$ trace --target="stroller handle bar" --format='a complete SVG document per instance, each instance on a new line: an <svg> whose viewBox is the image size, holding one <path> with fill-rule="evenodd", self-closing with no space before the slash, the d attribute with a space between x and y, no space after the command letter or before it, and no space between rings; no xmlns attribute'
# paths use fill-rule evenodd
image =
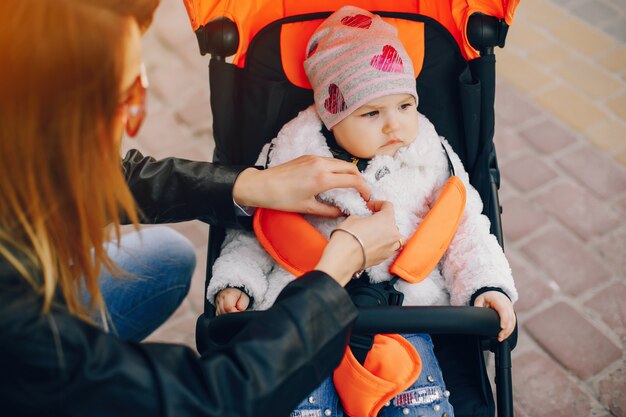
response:
<svg viewBox="0 0 626 417"><path fill-rule="evenodd" d="M362 334L383 333L406 333L453 334L476 335L494 339L500 331L500 321L497 313L489 308L438 306L419 307L415 306L404 307L396 306L374 307L360 308L358 317L353 327L353 332ZM234 314L227 314L211 318L205 316L201 317L208 327L208 331L216 340L223 339L229 339L235 329L240 329L250 321L263 316L263 311L246 311Z"/></svg>
<svg viewBox="0 0 626 417"><path fill-rule="evenodd" d="M436 334L452 333L457 334L468 334L491 337L496 337L500 330L499 317L495 311L487 308L440 306L409 306L405 307L395 306L381 308L371 307L359 308L359 315L353 328L354 333L405 333L414 332Z"/></svg>

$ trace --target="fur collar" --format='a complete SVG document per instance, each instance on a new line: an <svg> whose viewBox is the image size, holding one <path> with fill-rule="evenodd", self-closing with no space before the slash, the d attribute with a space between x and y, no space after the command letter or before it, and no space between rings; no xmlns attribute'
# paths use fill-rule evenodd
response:
<svg viewBox="0 0 626 417"><path fill-rule="evenodd" d="M436 132L431 122L423 115L419 113L419 129L417 137L412 143L401 149L393 156L384 155L376 156L370 160L366 168L362 173L363 177L374 191L376 183L389 173L410 170L416 170L420 173L437 172L447 171L447 163L440 144L442 139ZM281 164L305 155L313 155L332 158L332 154L322 133L322 122L313 106L310 106L289 122L283 126L276 138L272 140L268 160L268 167ZM355 189L335 189L319 194L320 200L339 207L345 214L367 215L371 214L364 201Z"/></svg>

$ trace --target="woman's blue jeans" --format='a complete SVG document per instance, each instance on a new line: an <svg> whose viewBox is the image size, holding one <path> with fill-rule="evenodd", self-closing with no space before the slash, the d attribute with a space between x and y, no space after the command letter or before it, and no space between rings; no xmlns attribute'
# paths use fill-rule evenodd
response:
<svg viewBox="0 0 626 417"><path fill-rule="evenodd" d="M100 286L111 322L112 332L124 340L141 341L167 320L182 302L188 292L196 261L194 248L188 239L173 229L161 226L142 229L138 232L123 234L120 247L116 241L107 243L107 253L125 272L121 277L114 277L105 269L100 276Z"/></svg>

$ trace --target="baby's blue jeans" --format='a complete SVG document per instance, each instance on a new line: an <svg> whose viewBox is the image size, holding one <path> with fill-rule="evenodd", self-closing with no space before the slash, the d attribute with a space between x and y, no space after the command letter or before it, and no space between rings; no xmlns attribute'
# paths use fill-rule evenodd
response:
<svg viewBox="0 0 626 417"><path fill-rule="evenodd" d="M161 226L148 228L122 235L119 248L116 241L107 243L107 253L126 273L120 277L114 277L105 269L99 277L101 290L112 324L111 332L118 335L123 340L141 341L168 319L182 302L189 290L196 262L195 251L188 239L173 229Z"/></svg>
<svg viewBox="0 0 626 417"><path fill-rule="evenodd" d="M407 390L397 396L381 409L378 415L380 417L454 417L453 408L449 401L450 394L446 389L442 374L437 360L434 354L432 340L429 334L402 334L416 349L420 356L422 363L422 370L416 382ZM345 417L337 392L334 388L332 378L327 378L320 386L305 398L291 414L290 417Z"/></svg>

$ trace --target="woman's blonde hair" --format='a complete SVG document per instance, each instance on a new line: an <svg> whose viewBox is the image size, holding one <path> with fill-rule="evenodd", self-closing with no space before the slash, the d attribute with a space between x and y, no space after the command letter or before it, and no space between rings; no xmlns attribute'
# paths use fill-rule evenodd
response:
<svg viewBox="0 0 626 417"><path fill-rule="evenodd" d="M119 239L121 218L137 223L135 203L124 178L120 163L119 138L114 138L114 122L118 112L125 55L125 44L130 34L131 20L107 10L69 0L1 0L0 49L4 57L0 72L0 256L6 258L43 298L44 313L48 311L55 297L62 296L71 312L87 320L93 308L104 309L97 279L102 265L111 270L116 269L103 247L113 229ZM85 307L84 290L90 293L90 304Z"/></svg>

